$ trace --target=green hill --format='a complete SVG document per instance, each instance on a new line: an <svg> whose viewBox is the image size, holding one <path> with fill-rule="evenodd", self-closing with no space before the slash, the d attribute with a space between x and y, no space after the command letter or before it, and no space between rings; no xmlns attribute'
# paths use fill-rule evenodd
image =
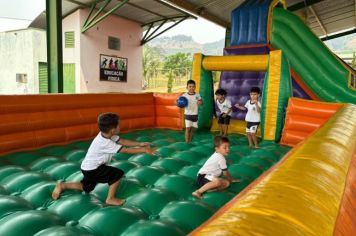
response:
<svg viewBox="0 0 356 236"><path fill-rule="evenodd" d="M202 53L208 55L222 55L224 46L224 39L215 42L203 44L194 41L194 40L191 36L181 35L176 35L176 36L156 38L148 43L148 46L156 49L166 56L174 54L178 52L188 53L192 55L195 53Z"/></svg>

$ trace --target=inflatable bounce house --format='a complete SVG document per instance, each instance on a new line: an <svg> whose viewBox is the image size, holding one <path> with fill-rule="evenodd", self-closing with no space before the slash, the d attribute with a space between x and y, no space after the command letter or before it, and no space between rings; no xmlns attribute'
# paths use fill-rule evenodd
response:
<svg viewBox="0 0 356 236"><path fill-rule="evenodd" d="M356 235L356 93L355 72L330 52L299 18L286 10L284 0L247 0L232 12L231 45L225 49L224 56L206 56L199 54L194 56L192 79L196 81L204 103L199 110L199 127L201 131L195 134L191 143L184 143L183 117L175 102L179 94L99 94L0 96L0 235L159 235L163 236L198 235ZM195 181L198 170L214 151L212 131L216 130L216 120L212 118L214 113L213 81L211 71L222 71L220 87L226 89L233 104L246 102L251 86L259 86L262 92L262 113L260 149L249 149L244 135L244 113L234 109L229 135L231 148L228 158L229 170L233 177L242 179L240 183L232 183L226 191L206 193L202 199L194 199L191 194L196 188ZM96 121L101 112L117 112L121 118L120 126L123 138L151 143L159 155L153 156L145 154L115 154L111 165L124 170L125 174L116 196L127 200L123 206L117 207L104 205L109 186L99 183L93 192L87 194L76 191L65 191L57 201L52 201L51 194L57 181L81 181L80 166L92 139L98 132Z"/></svg>

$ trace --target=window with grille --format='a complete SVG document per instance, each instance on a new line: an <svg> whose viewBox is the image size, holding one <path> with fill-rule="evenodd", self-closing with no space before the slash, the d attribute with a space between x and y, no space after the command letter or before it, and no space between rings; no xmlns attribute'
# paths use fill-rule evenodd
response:
<svg viewBox="0 0 356 236"><path fill-rule="evenodd" d="M27 74L18 74L20 73L16 74L16 82L21 83L27 83L28 82L27 79Z"/></svg>
<svg viewBox="0 0 356 236"><path fill-rule="evenodd" d="M109 36L108 39L108 48L111 49L116 50L120 50L120 39L118 38Z"/></svg>
<svg viewBox="0 0 356 236"><path fill-rule="evenodd" d="M74 31L68 31L70 32L65 32L65 48L74 48L74 46L75 36Z"/></svg>

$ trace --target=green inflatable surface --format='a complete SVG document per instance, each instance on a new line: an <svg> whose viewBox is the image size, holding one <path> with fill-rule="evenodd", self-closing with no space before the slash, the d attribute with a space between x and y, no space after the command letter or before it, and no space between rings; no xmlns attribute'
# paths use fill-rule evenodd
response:
<svg viewBox="0 0 356 236"><path fill-rule="evenodd" d="M319 98L323 101L332 102L339 102L356 104L356 92L348 87L349 73L343 65L317 37L313 33L301 20L299 17L281 8L276 8L273 10L272 33L272 38L271 43L274 48L281 49L289 61L292 67L297 73L301 79L312 91Z"/></svg>
<svg viewBox="0 0 356 236"><path fill-rule="evenodd" d="M199 169L214 151L212 134L208 132L195 133L192 144L183 143L185 133L175 131L154 129L137 131L122 135L123 138L141 141L150 141L159 154L158 156L151 156L144 154L131 155L119 153L114 156L112 165L125 171L125 176L117 193L117 197L126 199L124 206L118 207L108 206L104 204L108 189L107 184L98 184L93 192L87 194L76 191L64 191L58 201L52 201L51 196L56 181L80 181L82 177L79 166L91 142L77 142L65 146L47 147L34 152L27 152L15 153L0 157L0 235L22 236L31 235L98 235L173 236L186 235L212 216L215 212L235 196L257 177L276 163L290 149L273 143L262 142L259 150L247 148L246 136L230 135L231 151L227 159L230 171L234 178L240 178L242 183L233 183L226 191L205 193L203 200L197 200L190 195L196 189L195 182L196 176Z"/></svg>

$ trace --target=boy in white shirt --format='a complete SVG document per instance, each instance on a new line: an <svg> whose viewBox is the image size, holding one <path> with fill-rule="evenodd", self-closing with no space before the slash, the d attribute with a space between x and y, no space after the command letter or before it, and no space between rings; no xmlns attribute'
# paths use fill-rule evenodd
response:
<svg viewBox="0 0 356 236"><path fill-rule="evenodd" d="M260 89L257 87L252 87L250 91L250 98L251 99L246 102L245 106L242 106L238 104L235 105L235 107L241 110L247 110L247 114L246 115L245 120L247 123L246 128L247 136L250 148L252 147L259 148L258 141L256 135L257 130L260 123L260 119L261 105L259 101L258 100L260 93Z"/></svg>
<svg viewBox="0 0 356 236"><path fill-rule="evenodd" d="M197 184L199 189L193 192L192 195L197 198L201 199L203 194L207 191L218 191L222 190L226 188L233 182L237 182L241 181L237 179L233 179L227 169L227 166L225 156L229 154L230 149L229 138L222 136L217 136L214 138L215 152L205 163L202 168L198 171ZM226 178L219 178L223 174Z"/></svg>
<svg viewBox="0 0 356 236"><path fill-rule="evenodd" d="M52 193L52 199L57 200L60 196L61 192L67 189L73 189L87 192L88 193L95 189L96 183L108 183L109 187L108 195L106 200L106 204L111 205L122 205L126 200L115 198L116 191L119 186L121 179L125 172L117 168L107 165L111 161L113 154L120 152L133 154L138 153L143 153L154 154L155 152L149 147L150 143L143 143L122 139L118 136L119 130L119 116L114 113L102 113L98 118L99 133L92 142L84 159L81 165L81 170L84 176L82 182L58 182L55 187L54 191ZM142 148L126 148L122 146L139 146Z"/></svg>
<svg viewBox="0 0 356 236"><path fill-rule="evenodd" d="M182 96L186 97L188 101L188 105L184 108L185 126L186 127L185 136L185 140L187 143L191 142L193 134L194 129L198 128L198 106L202 105L202 100L200 94L195 92L196 86L195 81L193 80L188 80L187 83L187 88L188 92L184 93Z"/></svg>
<svg viewBox="0 0 356 236"><path fill-rule="evenodd" d="M218 119L218 120L220 135L227 136L228 128L230 121L232 109L231 108L231 102L227 99L225 97L227 93L224 89L217 89L215 93L216 97L216 104L219 109L221 114L220 115Z"/></svg>

